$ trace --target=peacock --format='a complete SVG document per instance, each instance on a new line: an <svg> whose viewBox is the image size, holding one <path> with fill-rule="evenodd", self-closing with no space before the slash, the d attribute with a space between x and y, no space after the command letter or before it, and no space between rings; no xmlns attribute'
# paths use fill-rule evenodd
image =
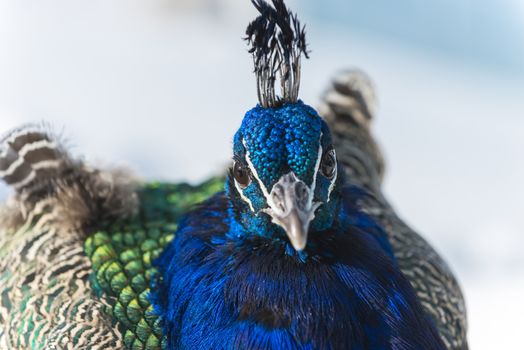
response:
<svg viewBox="0 0 524 350"><path fill-rule="evenodd" d="M0 139L0 178L15 190L0 211L0 349L418 349L467 349L467 321L463 294L450 269L430 245L399 218L382 193L381 185L385 170L383 157L370 128L378 108L371 78L356 68L338 73L327 88L316 110L299 99L301 59L309 56L304 28L282 0L251 0L260 15L247 27L246 38L254 62L259 104L246 113L233 139L233 158L230 170L201 184L141 182L127 169L100 169L70 155L64 139L45 124L24 125L7 133Z"/></svg>

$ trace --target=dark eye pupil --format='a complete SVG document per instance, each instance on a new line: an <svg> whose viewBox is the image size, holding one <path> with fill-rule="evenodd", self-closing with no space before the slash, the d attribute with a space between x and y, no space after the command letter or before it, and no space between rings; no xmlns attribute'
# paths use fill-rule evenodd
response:
<svg viewBox="0 0 524 350"><path fill-rule="evenodd" d="M325 154L322 161L321 167L321 171L323 175L330 179L331 179L335 176L336 170L336 160L335 153L334 149L329 149Z"/></svg>
<svg viewBox="0 0 524 350"><path fill-rule="evenodd" d="M236 161L235 162L233 168L233 175L235 179L239 184L240 186L245 187L250 183L250 178L248 172L245 168L240 162Z"/></svg>

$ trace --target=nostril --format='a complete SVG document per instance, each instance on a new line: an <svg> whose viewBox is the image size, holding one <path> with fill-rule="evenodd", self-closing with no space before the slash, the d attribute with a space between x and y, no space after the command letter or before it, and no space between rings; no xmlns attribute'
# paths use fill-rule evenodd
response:
<svg viewBox="0 0 524 350"><path fill-rule="evenodd" d="M276 189L272 192L271 196L274 201L278 201L282 200L283 196L283 191L278 189Z"/></svg>
<svg viewBox="0 0 524 350"><path fill-rule="evenodd" d="M298 182L295 187L295 194L298 200L299 199L305 199L308 195L308 190L306 186L303 182Z"/></svg>

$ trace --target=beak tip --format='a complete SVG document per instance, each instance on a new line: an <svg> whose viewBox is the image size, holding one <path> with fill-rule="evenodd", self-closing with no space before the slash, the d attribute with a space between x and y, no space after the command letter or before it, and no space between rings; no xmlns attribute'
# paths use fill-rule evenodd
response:
<svg viewBox="0 0 524 350"><path fill-rule="evenodd" d="M301 251L305 250L307 243L307 241L302 241L304 242L291 242L291 244L293 247L297 252L301 252Z"/></svg>

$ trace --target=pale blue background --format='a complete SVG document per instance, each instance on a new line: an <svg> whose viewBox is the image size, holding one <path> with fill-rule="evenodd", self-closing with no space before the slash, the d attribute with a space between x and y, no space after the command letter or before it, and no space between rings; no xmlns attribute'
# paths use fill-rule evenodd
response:
<svg viewBox="0 0 524 350"><path fill-rule="evenodd" d="M291 2L307 24L313 58L304 64L302 98L314 105L331 75L338 69L353 66L364 68L375 79L380 99L380 112L374 129L389 161L385 190L400 213L435 245L454 269L464 287L469 309L471 349L518 349L521 345L524 309L524 236L522 221L524 210L524 2L519 0L304 0ZM0 0L0 131L28 121L48 120L68 136L73 152L99 164L129 166L146 179L198 181L221 170L230 157L231 138L245 111L257 102L250 58L240 37L254 12L247 0L11 0ZM6 196L6 187L0 187L1 198Z"/></svg>

